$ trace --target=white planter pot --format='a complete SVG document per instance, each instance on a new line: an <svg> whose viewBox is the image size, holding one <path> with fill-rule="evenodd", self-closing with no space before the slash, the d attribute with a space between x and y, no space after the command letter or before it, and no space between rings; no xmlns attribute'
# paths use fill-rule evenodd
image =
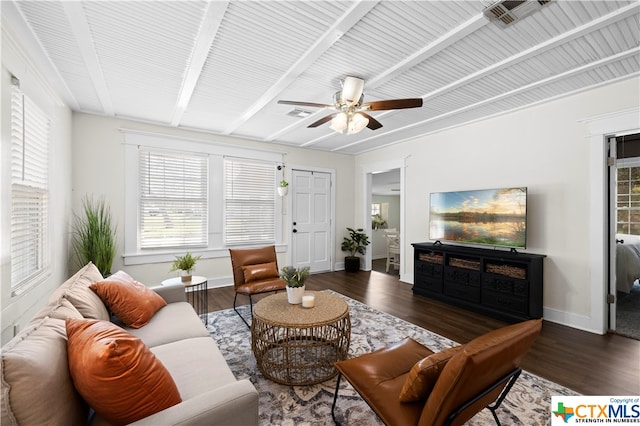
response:
<svg viewBox="0 0 640 426"><path fill-rule="evenodd" d="M305 286L293 288L287 286L286 289L287 290L288 302L291 304L301 304L302 302L302 297L304 296L305 290Z"/></svg>
<svg viewBox="0 0 640 426"><path fill-rule="evenodd" d="M287 195L288 191L288 187L278 187L277 189L278 193L280 196L284 196Z"/></svg>

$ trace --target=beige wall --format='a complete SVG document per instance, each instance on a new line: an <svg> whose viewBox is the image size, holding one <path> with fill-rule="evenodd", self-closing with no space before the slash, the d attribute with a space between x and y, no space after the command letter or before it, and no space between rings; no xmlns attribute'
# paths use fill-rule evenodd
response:
<svg viewBox="0 0 640 426"><path fill-rule="evenodd" d="M73 113L73 200L74 212L79 210L83 195L104 196L110 205L118 230L119 248L113 267L114 272L122 268L138 280L150 286L159 284L162 280L176 276L174 272L169 272L170 262L156 263L141 265L124 265L122 257L124 246L124 226L125 204L124 194L125 178L123 134L120 129L130 129L177 137L189 138L216 143L227 144L285 153L285 163L289 167L335 170L336 174L336 218L335 259L342 263L343 254L339 251L345 227L352 226L352 202L354 195L353 178L353 156L294 148L286 146L202 133L126 120L79 113ZM204 276L218 284L232 284L232 272L228 257L203 259L198 262L196 273ZM284 266L289 259L289 252L278 255L279 264ZM290 222L288 209L287 214L280 216L284 224Z"/></svg>
<svg viewBox="0 0 640 426"><path fill-rule="evenodd" d="M361 155L356 158L356 170L366 169L366 165L395 158L407 158L404 194L405 229L403 241L406 257L403 280L413 282L413 260L411 243L428 241L428 195L432 192L518 186L528 186L528 215L527 252L546 254L544 277L544 305L546 318L584 329L591 311L591 303L601 303L590 298L590 234L604 231L606 224L600 229L589 229L590 181L588 129L580 121L593 116L639 107L638 79L630 79L552 102L431 135ZM355 217L360 217L364 205L362 194L357 194ZM356 187L362 187L363 175L357 174Z"/></svg>

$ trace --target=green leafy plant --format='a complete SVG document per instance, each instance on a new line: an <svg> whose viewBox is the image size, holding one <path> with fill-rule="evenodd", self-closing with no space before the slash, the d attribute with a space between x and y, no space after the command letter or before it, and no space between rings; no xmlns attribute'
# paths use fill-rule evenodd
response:
<svg viewBox="0 0 640 426"><path fill-rule="evenodd" d="M385 219L379 214L375 214L372 218L372 227L374 230L383 229L387 227L387 223Z"/></svg>
<svg viewBox="0 0 640 426"><path fill-rule="evenodd" d="M349 233L349 237L344 237L341 247L341 251L349 252L352 257L356 257L356 253L361 254L365 254L366 250L366 246L370 244L368 237L364 232L362 228L355 229L351 228L346 228Z"/></svg>
<svg viewBox="0 0 640 426"><path fill-rule="evenodd" d="M283 179L283 180L280 181L279 186L285 188L283 187L288 187L288 185L289 185L287 181Z"/></svg>
<svg viewBox="0 0 640 426"><path fill-rule="evenodd" d="M281 269L280 277L287 282L287 286L293 288L302 287L308 277L310 272L310 268L306 267L299 269L292 266L288 266Z"/></svg>
<svg viewBox="0 0 640 426"><path fill-rule="evenodd" d="M82 199L83 207L83 215L78 215L74 214L73 231L73 239L72 246L77 260L81 266L92 261L104 277L110 275L113 261L115 257L117 247L116 228L112 223L112 218L110 208L103 198L96 200L92 197L87 195Z"/></svg>
<svg viewBox="0 0 640 426"><path fill-rule="evenodd" d="M196 262L202 257L200 256L193 256L189 251L183 256L177 256L173 262L170 272L173 271L182 270L188 273L192 271L195 266Z"/></svg>

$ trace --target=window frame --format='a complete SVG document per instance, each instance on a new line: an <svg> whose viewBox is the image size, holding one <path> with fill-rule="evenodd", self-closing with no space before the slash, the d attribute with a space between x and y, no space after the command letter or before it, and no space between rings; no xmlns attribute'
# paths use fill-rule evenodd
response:
<svg viewBox="0 0 640 426"><path fill-rule="evenodd" d="M640 212L640 207L635 207L622 208L618 206L620 194L618 193L619 183L616 178L616 219L615 217L616 225L616 235L620 238L627 238L635 240L640 239L640 235L623 233L618 233L618 225L621 223L618 219L618 212L622 210L628 212L633 210L634 211ZM640 157L633 157L629 158L619 159L616 162L616 177L620 169L627 169L636 167L640 167ZM627 223L631 223L623 221L622 222Z"/></svg>
<svg viewBox="0 0 640 426"><path fill-rule="evenodd" d="M125 205L124 250L123 257L124 265L146 264L172 261L179 254L184 254L184 248L165 249L146 249L143 253L139 248L138 234L139 214L138 210L139 172L139 147L150 149L159 149L187 154L208 155L209 161L209 181L208 244L206 248L190 250L205 258L228 257L228 246L224 244L224 157L234 157L273 163L274 167L283 162L283 152L241 147L208 140L173 136L130 129L120 129L125 147ZM278 197L275 185L273 189L275 204L275 244L278 252L286 248L282 236L282 221L283 197Z"/></svg>
<svg viewBox="0 0 640 426"><path fill-rule="evenodd" d="M51 135L51 119L37 103L22 91L18 84L13 84L11 90L11 154L10 189L11 193L11 223L10 252L11 260L10 285L11 297L19 296L45 281L51 274L51 225L49 174ZM34 221L31 214L27 215L32 229L34 225L40 230L35 237L28 238L29 241L36 241L34 265L17 283L14 271L17 263L14 251L15 214L14 210L19 203L33 205L34 198L41 201L37 205L41 215ZM24 151L27 147L31 150L39 151L41 155L28 155ZM15 193L27 194L18 200L14 197ZM27 140L29 134L35 137ZM24 159L29 156L28 164ZM35 129L29 129L32 123ZM20 174L19 179L15 174Z"/></svg>

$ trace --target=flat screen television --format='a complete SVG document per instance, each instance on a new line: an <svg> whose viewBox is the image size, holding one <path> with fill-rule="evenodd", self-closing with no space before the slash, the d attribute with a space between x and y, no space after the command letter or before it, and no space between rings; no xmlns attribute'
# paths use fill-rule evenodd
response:
<svg viewBox="0 0 640 426"><path fill-rule="evenodd" d="M515 248L526 248L527 208L527 187L521 187L509 188L432 193L431 192L429 210L429 238L436 241L497 246Z"/></svg>

